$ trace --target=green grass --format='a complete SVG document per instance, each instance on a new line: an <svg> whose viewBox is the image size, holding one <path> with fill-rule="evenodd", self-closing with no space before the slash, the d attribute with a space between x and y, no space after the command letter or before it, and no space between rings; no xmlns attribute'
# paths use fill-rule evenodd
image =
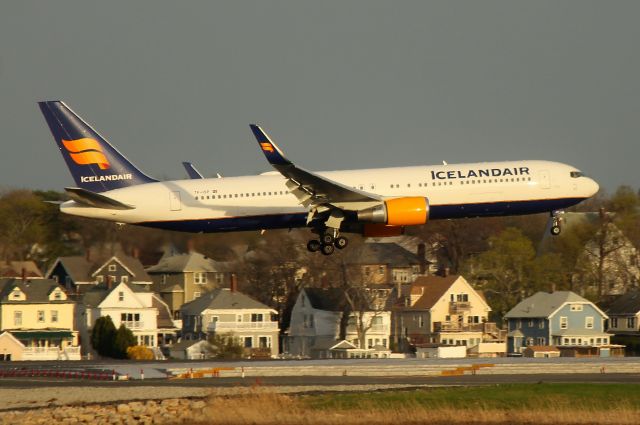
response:
<svg viewBox="0 0 640 425"><path fill-rule="evenodd" d="M316 395L303 397L302 401L310 408L318 410L386 409L417 406L429 409L451 408L456 409L475 409L480 408L505 410L534 409L581 408L593 410L608 410L622 407L640 411L640 384L566 384L542 383L540 384L511 384L487 386L434 388L408 391L388 391L363 394L353 393L342 394L338 393Z"/></svg>

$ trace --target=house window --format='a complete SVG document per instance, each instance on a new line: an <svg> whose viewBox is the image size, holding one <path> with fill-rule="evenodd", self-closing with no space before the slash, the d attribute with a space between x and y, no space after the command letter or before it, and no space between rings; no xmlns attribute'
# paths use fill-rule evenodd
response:
<svg viewBox="0 0 640 425"><path fill-rule="evenodd" d="M572 304L570 307L570 311L583 311L583 305L581 304Z"/></svg>
<svg viewBox="0 0 640 425"><path fill-rule="evenodd" d="M117 270L117 266L114 264L110 264L108 267L108 271L111 272L113 272Z"/></svg>
<svg viewBox="0 0 640 425"><path fill-rule="evenodd" d="M207 278L206 273L202 272L195 272L194 275L194 283L197 284L206 284L207 280Z"/></svg>
<svg viewBox="0 0 640 425"><path fill-rule="evenodd" d="M121 282L124 283L128 283L129 281L129 277L127 276L121 276Z"/></svg>
<svg viewBox="0 0 640 425"><path fill-rule="evenodd" d="M420 328L424 327L424 318L421 314L418 319L418 325Z"/></svg>
<svg viewBox="0 0 640 425"><path fill-rule="evenodd" d="M96 277L96 282L99 283L103 283L104 279L105 278L101 275L100 275Z"/></svg>
<svg viewBox="0 0 640 425"><path fill-rule="evenodd" d="M58 311L56 310L52 310L51 313L51 322L53 323L57 323L58 321Z"/></svg>
<svg viewBox="0 0 640 425"><path fill-rule="evenodd" d="M530 328L534 327L534 321L533 319L529 319L528 323L528 327Z"/></svg>
<svg viewBox="0 0 640 425"><path fill-rule="evenodd" d="M271 338L267 336L260 336L259 339L259 347L262 348L271 348Z"/></svg>
<svg viewBox="0 0 640 425"><path fill-rule="evenodd" d="M124 293L123 291L119 291L118 294L118 301L122 302L123 300L124 302Z"/></svg>
<svg viewBox="0 0 640 425"><path fill-rule="evenodd" d="M62 295L60 291L56 291L54 294L54 299L56 300L60 300L62 299Z"/></svg>
<svg viewBox="0 0 640 425"><path fill-rule="evenodd" d="M251 322L262 322L263 320L263 314L251 314Z"/></svg>
<svg viewBox="0 0 640 425"><path fill-rule="evenodd" d="M37 322L40 323L44 323L45 321L45 314L44 310L38 310L37 313Z"/></svg>
<svg viewBox="0 0 640 425"><path fill-rule="evenodd" d="M244 347L247 348L251 348L252 346L252 337L244 337Z"/></svg>
<svg viewBox="0 0 640 425"><path fill-rule="evenodd" d="M18 299L21 297L21 293L20 292L17 288L13 291L12 296L14 299Z"/></svg>
<svg viewBox="0 0 640 425"><path fill-rule="evenodd" d="M522 327L522 321L519 319L517 319L516 322L516 327L517 329L521 329Z"/></svg>
<svg viewBox="0 0 640 425"><path fill-rule="evenodd" d="M560 319L560 328L563 329L567 329L568 327L568 318L565 316L561 316Z"/></svg>
<svg viewBox="0 0 640 425"><path fill-rule="evenodd" d="M22 311L14 311L14 326L21 326L22 324Z"/></svg>
<svg viewBox="0 0 640 425"><path fill-rule="evenodd" d="M238 322L242 322L243 320L242 315L238 314L237 316L236 314L236 321Z"/></svg>
<svg viewBox="0 0 640 425"><path fill-rule="evenodd" d="M379 266L378 269L378 274L383 275L384 273L384 266Z"/></svg>
<svg viewBox="0 0 640 425"><path fill-rule="evenodd" d="M593 329L594 325L594 317L592 316L587 316L585 319L585 328L588 329Z"/></svg>
<svg viewBox="0 0 640 425"><path fill-rule="evenodd" d="M194 294L194 300L200 297L201 296L201 292L197 291L195 291Z"/></svg>
<svg viewBox="0 0 640 425"><path fill-rule="evenodd" d="M611 327L613 328L617 328L618 326L618 318L611 318Z"/></svg>
<svg viewBox="0 0 640 425"><path fill-rule="evenodd" d="M545 338L543 337L537 337L536 340L536 345L543 346L545 345Z"/></svg>
<svg viewBox="0 0 640 425"><path fill-rule="evenodd" d="M630 317L628 318L627 319L627 328L634 329L636 325L636 318L634 317Z"/></svg>

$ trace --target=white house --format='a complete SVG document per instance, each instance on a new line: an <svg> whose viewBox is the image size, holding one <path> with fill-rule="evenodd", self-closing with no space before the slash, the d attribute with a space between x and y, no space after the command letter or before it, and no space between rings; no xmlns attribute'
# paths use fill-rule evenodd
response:
<svg viewBox="0 0 640 425"><path fill-rule="evenodd" d="M89 345L91 330L98 317L110 316L116 328L122 324L131 331L137 339L138 344L153 348L157 347L158 324L157 326L158 309L154 307L153 292L147 291L137 287L133 288L126 283L121 282L110 289L100 285L90 289L85 293L78 307L77 319L84 351L88 352L91 350Z"/></svg>
<svg viewBox="0 0 640 425"><path fill-rule="evenodd" d="M341 320L344 311L348 311L345 298L344 291L339 289L304 288L300 293L292 310L288 339L288 352L293 355L309 357L315 357L317 352L325 351L329 347L334 346L340 339ZM357 320L358 311L349 313L344 339L351 342L356 348L386 351L389 347L391 313L387 311L371 311L363 312L362 321L366 347L360 347L357 329Z"/></svg>

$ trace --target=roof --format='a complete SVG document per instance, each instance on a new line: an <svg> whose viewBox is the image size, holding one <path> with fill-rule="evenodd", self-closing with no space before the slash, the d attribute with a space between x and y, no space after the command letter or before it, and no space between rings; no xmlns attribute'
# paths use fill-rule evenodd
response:
<svg viewBox="0 0 640 425"><path fill-rule="evenodd" d="M611 335L606 332L593 329L575 328L571 329L567 329L554 331L552 333L553 336L598 336L596 337L602 336L606 336Z"/></svg>
<svg viewBox="0 0 640 425"><path fill-rule="evenodd" d="M152 273L171 273L194 272L219 272L223 268L224 264L207 257L202 254L195 252L190 252L190 253L165 256L161 258L158 264L147 268L147 272Z"/></svg>
<svg viewBox="0 0 640 425"><path fill-rule="evenodd" d="M346 305L346 299L344 294L344 290L336 288L329 288L325 289L321 288L304 288L303 290L307 296L311 305L314 309L328 311L343 311Z"/></svg>
<svg viewBox="0 0 640 425"><path fill-rule="evenodd" d="M69 338L73 338L73 334L70 330L62 329L39 329L35 330L7 330L18 339L26 340L27 339L36 339Z"/></svg>
<svg viewBox="0 0 640 425"><path fill-rule="evenodd" d="M101 284L93 286L86 291L82 296L81 301L85 306L92 307L96 307L101 304L104 299L112 292L121 285L128 287L132 292L137 293L147 293L152 292L147 290L136 285L129 284L123 282L115 284L110 288L107 287L106 284Z"/></svg>
<svg viewBox="0 0 640 425"><path fill-rule="evenodd" d="M52 279L37 279L29 280L15 279L0 279L0 302L5 303L68 303L73 301L65 300L49 300L49 296L52 291L60 286ZM9 295L16 286L26 295L27 299L26 301L14 301L9 299Z"/></svg>
<svg viewBox="0 0 640 425"><path fill-rule="evenodd" d="M418 300L410 307L414 309L430 309L435 305L437 301L441 299L453 284L457 280L462 276L456 275L450 275L445 277L435 276L419 276L414 283L411 284L411 295L417 295L422 294Z"/></svg>
<svg viewBox="0 0 640 425"><path fill-rule="evenodd" d="M197 344L201 344L203 343L208 344L210 343L206 340L184 340L184 339L178 343L174 343L170 348L170 350L184 350L193 346Z"/></svg>
<svg viewBox="0 0 640 425"><path fill-rule="evenodd" d="M0 278L21 278L23 275L23 269L26 278L43 278L43 274L37 266L34 261L0 261Z"/></svg>
<svg viewBox="0 0 640 425"><path fill-rule="evenodd" d="M505 316L505 318L546 318L550 316L566 302L585 303L595 305L586 299L570 291L558 291L551 293L541 291L523 300L510 310Z"/></svg>
<svg viewBox="0 0 640 425"><path fill-rule="evenodd" d="M607 310L606 310L608 314L613 315L637 315L640 311L640 290L635 290L619 296L615 301L610 304Z"/></svg>
<svg viewBox="0 0 640 425"><path fill-rule="evenodd" d="M193 315L200 315L204 310L211 309L263 309L272 310L270 307L255 300L246 295L236 291L232 291L227 288L218 288L204 294L200 297L190 302L183 304L181 308L182 314Z"/></svg>
<svg viewBox="0 0 640 425"><path fill-rule="evenodd" d="M73 282L96 282L94 275L104 267L108 263L113 260L118 262L134 276L130 281L139 282L145 282L152 283L151 279L138 259L124 255L118 255L107 258L103 258L93 262L86 259L86 257L81 256L59 257L53 265L48 273L49 276L58 262L63 266L66 272L71 278Z"/></svg>
<svg viewBox="0 0 640 425"><path fill-rule="evenodd" d="M185 292L184 291L184 289L178 284L173 284L160 289L159 292L162 293Z"/></svg>
<svg viewBox="0 0 640 425"><path fill-rule="evenodd" d="M152 296L152 307L156 308L158 312L157 319L157 329L163 329L176 328L175 324L174 324L170 310L168 306L159 296L154 293Z"/></svg>
<svg viewBox="0 0 640 425"><path fill-rule="evenodd" d="M409 251L395 243L387 243L369 242L349 249L346 255L346 262L350 264L387 264L393 267L409 267L420 264L420 260L416 254Z"/></svg>

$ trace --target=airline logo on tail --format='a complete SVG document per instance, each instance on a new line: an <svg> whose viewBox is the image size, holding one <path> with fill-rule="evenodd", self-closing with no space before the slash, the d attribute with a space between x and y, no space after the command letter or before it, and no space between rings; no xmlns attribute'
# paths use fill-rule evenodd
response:
<svg viewBox="0 0 640 425"><path fill-rule="evenodd" d="M273 153L274 151L273 145L269 142L261 142L260 145L263 151Z"/></svg>
<svg viewBox="0 0 640 425"><path fill-rule="evenodd" d="M110 168L110 164L104 153L100 144L97 140L90 138L80 138L82 139L68 140L62 139L62 143L68 152L71 158L76 164L83 165L97 164L101 170L106 170Z"/></svg>

